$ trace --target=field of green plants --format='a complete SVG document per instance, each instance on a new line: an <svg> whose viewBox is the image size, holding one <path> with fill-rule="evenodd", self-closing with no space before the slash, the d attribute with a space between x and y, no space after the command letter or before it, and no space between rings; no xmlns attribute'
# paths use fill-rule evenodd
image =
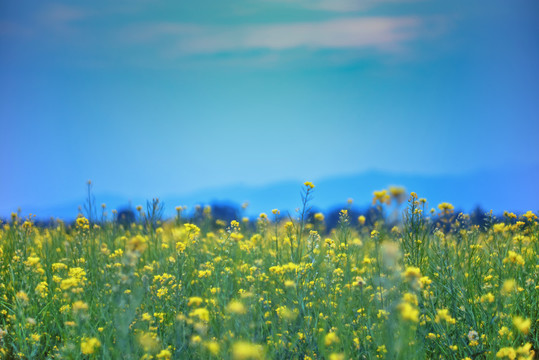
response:
<svg viewBox="0 0 539 360"><path fill-rule="evenodd" d="M299 209L288 216L275 209L254 219L242 218L228 222L214 218L208 206L196 220L182 215L184 209L179 206L177 218L161 220L158 200L141 209L136 221L128 226L113 219L100 221L81 214L72 225L57 220L53 225L39 226L16 214L0 225L0 357L8 359L292 359L533 359L539 348L539 228L536 215L530 211L519 216L506 212L503 217L487 216L484 227L471 224L469 215L455 213L451 203L438 204L433 212L425 199L393 189L374 192L373 205L386 214L390 203L401 202L399 221L388 222L389 215L371 221L362 216L352 219L349 209L342 209L337 228L327 230L323 213L308 214L315 186L307 181L302 187Z"/></svg>

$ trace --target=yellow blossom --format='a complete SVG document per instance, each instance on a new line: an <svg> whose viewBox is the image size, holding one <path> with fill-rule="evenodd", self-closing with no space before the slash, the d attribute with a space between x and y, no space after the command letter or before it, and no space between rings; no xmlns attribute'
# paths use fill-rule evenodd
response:
<svg viewBox="0 0 539 360"><path fill-rule="evenodd" d="M510 347L503 347L505 348L501 348L496 354L496 357L499 358L507 358L511 360L517 359L516 358L516 352L514 348Z"/></svg>
<svg viewBox="0 0 539 360"><path fill-rule="evenodd" d="M214 356L216 356L219 354L220 350L220 344L215 341L207 341L209 342L205 342L204 345L209 352Z"/></svg>
<svg viewBox="0 0 539 360"><path fill-rule="evenodd" d="M247 313L247 310L245 306L239 301L231 301L227 306L227 311L234 314L241 315L242 315Z"/></svg>
<svg viewBox="0 0 539 360"><path fill-rule="evenodd" d="M200 306L203 301L204 300L200 297L196 297L196 296L194 297L190 297L188 300L188 306L193 306L197 307Z"/></svg>
<svg viewBox="0 0 539 360"><path fill-rule="evenodd" d="M519 331L525 335L529 333L531 325L531 321L530 319L526 319L519 316L515 316L514 318L513 316L513 324Z"/></svg>
<svg viewBox="0 0 539 360"><path fill-rule="evenodd" d="M151 352L155 353L158 349L159 345L159 341L157 339L157 335L152 333L147 332L143 332L138 335L138 342L142 348L145 352Z"/></svg>
<svg viewBox="0 0 539 360"><path fill-rule="evenodd" d="M147 244L147 240L144 236L140 235L136 235L129 240L127 244L127 248L132 251L136 251L137 252L142 253L146 250L148 246Z"/></svg>
<svg viewBox="0 0 539 360"><path fill-rule="evenodd" d="M315 214L314 217L316 220L322 222L320 221L324 221L324 217L323 213L318 212L318 213Z"/></svg>
<svg viewBox="0 0 539 360"><path fill-rule="evenodd" d="M260 360L264 358L264 353L263 348L261 345L249 343L249 342L240 341L233 344L232 349L232 358L235 360Z"/></svg>
<svg viewBox="0 0 539 360"><path fill-rule="evenodd" d="M358 221L360 225L364 225L366 220L365 216L364 215L360 215L358 218Z"/></svg>
<svg viewBox="0 0 539 360"><path fill-rule="evenodd" d="M88 310L88 304L85 303L85 302L78 300L79 301L75 301L72 305L72 311L75 313Z"/></svg>
<svg viewBox="0 0 539 360"><path fill-rule="evenodd" d="M538 219L537 215L536 215L531 211L527 211L526 213L522 215L524 217L530 222Z"/></svg>
<svg viewBox="0 0 539 360"><path fill-rule="evenodd" d="M438 204L438 208L441 212L441 213L445 215L453 213L454 209L454 207L452 204L445 202Z"/></svg>
<svg viewBox="0 0 539 360"><path fill-rule="evenodd" d="M340 342L340 340L339 338L335 332L330 332L325 335L324 342L325 346L329 346Z"/></svg>
<svg viewBox="0 0 539 360"><path fill-rule="evenodd" d="M407 321L416 322L416 324L419 320L419 310L411 305L409 302L401 302L403 303L399 304L397 308L401 311L400 312L402 319Z"/></svg>
<svg viewBox="0 0 539 360"><path fill-rule="evenodd" d="M516 290L516 281L513 279L508 279L506 280L505 280L502 286L502 292L503 294L507 294L511 293L515 288Z"/></svg>
<svg viewBox="0 0 539 360"><path fill-rule="evenodd" d="M29 301L29 298L26 292L22 290L21 290L17 292L16 297L18 301L26 303Z"/></svg>
<svg viewBox="0 0 539 360"><path fill-rule="evenodd" d="M525 262L522 256L513 251L509 250L507 256L503 261L503 263L507 263L509 262L513 264L525 265Z"/></svg>
<svg viewBox="0 0 539 360"><path fill-rule="evenodd" d="M101 343L97 338L93 337L91 338L83 338L82 337L80 347L81 345L81 350L82 354L88 355L89 354L94 354L94 353L101 345Z"/></svg>
<svg viewBox="0 0 539 360"><path fill-rule="evenodd" d="M452 317L451 316L448 309L439 309L437 312L437 314L435 320L436 323L439 323L443 321L447 323L448 324L455 324L456 322L456 320Z"/></svg>
<svg viewBox="0 0 539 360"><path fill-rule="evenodd" d="M90 228L88 219L87 219L83 216L79 216L76 221L76 227L82 230L89 230Z"/></svg>
<svg viewBox="0 0 539 360"><path fill-rule="evenodd" d="M38 295L43 298L46 298L48 294L48 286L47 282L43 281L44 282L40 282L36 287L35 290Z"/></svg>
<svg viewBox="0 0 539 360"><path fill-rule="evenodd" d="M167 349L163 349L156 355L156 359L170 360L172 357L172 353Z"/></svg>
<svg viewBox="0 0 539 360"><path fill-rule="evenodd" d="M315 186L312 182L308 181L307 181L305 182L304 183L304 184L308 189L309 190L314 188Z"/></svg>
<svg viewBox="0 0 539 360"><path fill-rule="evenodd" d="M209 311L205 308L197 308L189 313L189 316L198 318L201 321L208 322L209 320Z"/></svg>
<svg viewBox="0 0 539 360"><path fill-rule="evenodd" d="M373 194L373 198L372 203L373 205L378 202L381 204L389 204L391 199L390 195L388 193L387 195L387 190L382 190L378 191L374 191Z"/></svg>
<svg viewBox="0 0 539 360"><path fill-rule="evenodd" d="M417 280L421 278L421 273L419 268L418 267L408 266L405 270L402 275L409 281Z"/></svg>

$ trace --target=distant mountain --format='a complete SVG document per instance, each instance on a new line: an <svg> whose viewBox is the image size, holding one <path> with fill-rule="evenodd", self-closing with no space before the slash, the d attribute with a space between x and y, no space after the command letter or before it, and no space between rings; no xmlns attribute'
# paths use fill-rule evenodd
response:
<svg viewBox="0 0 539 360"><path fill-rule="evenodd" d="M524 169L499 171L480 171L459 175L437 175L433 176L406 174L398 174L376 171L371 171L355 175L332 177L315 181L316 186L312 206L322 210L328 210L336 206L344 206L348 198L353 198L355 206L366 207L370 205L373 191L396 185L404 186L409 191L416 191L420 197L427 198L429 205L434 208L440 202L451 202L456 208L471 212L477 205L486 210L492 209L497 213L507 210L518 212L539 210L539 166ZM262 212L269 212L275 208L292 213L301 203L300 192L303 183L296 181L282 181L270 185L258 186L237 185L203 190L183 195L172 195L160 197L165 205L165 216L174 216L176 205L186 205L190 210L197 204L226 203L239 206L244 202L249 202L246 215L256 215ZM53 217L68 219L76 217L78 208L85 201L82 197L79 202L55 205L40 208L22 207L23 215L30 213L36 214L42 219ZM127 198L104 194L96 194L96 204L106 203L108 210L146 204L146 200L139 198ZM9 216L8 211L1 211L0 216Z"/></svg>

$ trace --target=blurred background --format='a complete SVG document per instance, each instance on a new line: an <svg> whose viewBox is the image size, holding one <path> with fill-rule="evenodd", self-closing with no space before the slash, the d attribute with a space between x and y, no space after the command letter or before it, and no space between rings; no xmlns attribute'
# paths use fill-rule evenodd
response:
<svg viewBox="0 0 539 360"><path fill-rule="evenodd" d="M432 207L443 201L452 202L456 208L470 211L479 205L484 209L520 211L539 209L539 2L532 0L473 2L461 0L322 0L150 1L146 0L77 2L28 0L0 2L0 218L20 208L23 215L75 217L86 195L86 180L92 179L96 201L112 208L142 204L148 199L160 197L169 216L177 205L250 202L247 211L253 214L277 208L293 210L300 202L299 191L304 180L315 182L314 205L322 209L343 204L351 197L358 206L369 206L373 191L392 185L402 185L428 199Z"/></svg>

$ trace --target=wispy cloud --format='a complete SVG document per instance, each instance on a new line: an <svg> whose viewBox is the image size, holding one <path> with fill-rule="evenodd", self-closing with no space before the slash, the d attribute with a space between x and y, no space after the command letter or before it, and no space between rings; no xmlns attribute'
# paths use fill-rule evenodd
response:
<svg viewBox="0 0 539 360"><path fill-rule="evenodd" d="M40 15L41 19L46 22L51 23L65 23L84 19L94 14L92 10L87 9L63 4L54 4L47 7Z"/></svg>
<svg viewBox="0 0 539 360"><path fill-rule="evenodd" d="M137 30L129 28L129 41L152 42L158 42L176 51L178 55L227 53L257 50L283 51L293 49L323 50L328 49L361 49L368 48L384 51L394 51L402 47L403 43L418 36L423 21L417 17L355 17L316 22L307 22L275 24L220 26L199 26L184 24L162 23L142 26Z"/></svg>
<svg viewBox="0 0 539 360"><path fill-rule="evenodd" d="M301 63L315 61L322 64L339 64L353 62L365 57L384 56L381 60L392 61L412 57L419 42L433 36L432 24L442 24L438 19L433 21L427 16L410 15L374 16L363 13L337 14L328 10L321 20L319 16L296 15L294 19L305 19L277 23L260 17L237 16L237 21L224 24L187 16L182 20L174 21L158 12L143 16L142 5L136 10L110 7L100 11L93 7L84 7L62 4L52 4L36 10L34 22L17 27L10 23L0 24L0 36L15 38L17 33L28 32L27 37L40 52L50 49L56 53L60 48L73 59L102 64L131 64L138 67L147 64L171 66L207 62L211 65L246 61L250 64L274 66L284 63ZM376 1L330 0L302 0L275 0L277 4L285 2L300 3L308 2L310 6L318 8L333 6L333 10L344 9L359 3L363 7ZM393 2L398 0L375 0L382 3ZM407 2L421 0L403 0Z"/></svg>
<svg viewBox="0 0 539 360"><path fill-rule="evenodd" d="M368 9L388 3L407 3L421 1L423 0L265 0L268 1L291 5L307 9L316 10L338 12L342 12L359 11Z"/></svg>
<svg viewBox="0 0 539 360"><path fill-rule="evenodd" d="M8 35L16 38L32 36L38 38L45 35L50 36L54 34L61 33L70 34L76 29L75 25L77 21L86 19L95 13L91 10L84 8L57 3L37 7L33 12L29 12L25 14L27 18L24 20L19 19L8 21L0 21L0 35Z"/></svg>
<svg viewBox="0 0 539 360"><path fill-rule="evenodd" d="M25 40L35 40L41 44L45 44L58 41L61 42L67 39L75 39L86 35L79 26L81 21L89 20L98 13L91 9L56 3L37 7L34 11L26 13L22 18L5 21L0 21L0 35L16 41Z"/></svg>

